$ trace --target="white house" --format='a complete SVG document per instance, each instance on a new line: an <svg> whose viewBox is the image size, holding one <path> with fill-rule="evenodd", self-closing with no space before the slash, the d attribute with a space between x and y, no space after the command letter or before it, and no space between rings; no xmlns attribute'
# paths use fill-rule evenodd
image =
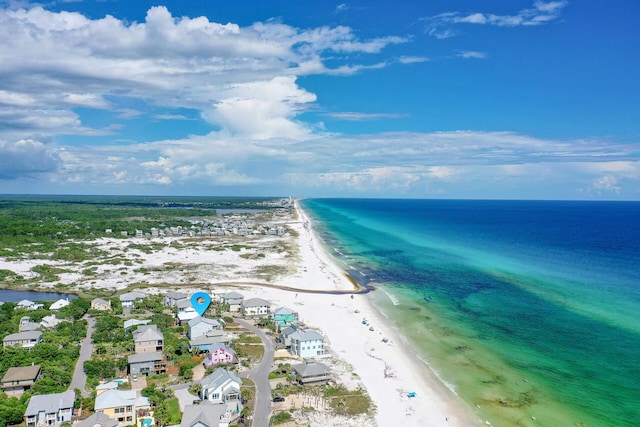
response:
<svg viewBox="0 0 640 427"><path fill-rule="evenodd" d="M35 395L31 397L23 418L27 427L44 426L59 426L64 422L70 422L72 417L75 397L74 391L69 390L64 392L44 395Z"/></svg>
<svg viewBox="0 0 640 427"><path fill-rule="evenodd" d="M146 295L140 292L134 291L130 292L128 292L123 294L119 296L119 300L120 300L123 308L132 308L136 300L142 299L146 297Z"/></svg>
<svg viewBox="0 0 640 427"><path fill-rule="evenodd" d="M252 299L243 300L241 304L241 311L244 316L251 317L258 317L269 316L271 304L267 301L263 299L259 298L250 298Z"/></svg>
<svg viewBox="0 0 640 427"><path fill-rule="evenodd" d="M69 305L70 303L68 299L60 299L54 302L53 302L49 308L50 310L55 311L60 309Z"/></svg>
<svg viewBox="0 0 640 427"><path fill-rule="evenodd" d="M181 324L189 321L199 316L193 307L190 300L185 299L177 302L176 305L176 311L177 309L176 315L178 319Z"/></svg>
<svg viewBox="0 0 640 427"><path fill-rule="evenodd" d="M298 330L289 336L290 342L290 350L291 354L304 358L325 357L329 355L324 343L324 338L319 332L311 330Z"/></svg>
<svg viewBox="0 0 640 427"><path fill-rule="evenodd" d="M3 339L3 347L15 346L22 348L30 349L42 341L42 332L38 331L26 331L7 335Z"/></svg>
<svg viewBox="0 0 640 427"><path fill-rule="evenodd" d="M44 317L43 318L39 325L43 328L47 329L51 329L58 325L59 324L64 322L67 320L59 319L54 315L48 315Z"/></svg>
<svg viewBox="0 0 640 427"><path fill-rule="evenodd" d="M240 401L240 388L242 383L241 379L231 372L223 368L219 368L211 374L200 381L202 387L201 392L201 399L214 403L222 404L231 401Z"/></svg>
<svg viewBox="0 0 640 427"><path fill-rule="evenodd" d="M35 310L45 307L44 306L43 304L39 304L29 300L24 299L19 302L18 302L15 308L16 309Z"/></svg>
<svg viewBox="0 0 640 427"><path fill-rule="evenodd" d="M214 330L218 331L222 330L222 325L216 320L198 316L188 321L188 330L187 334L189 339L193 339L199 337L208 335L212 335Z"/></svg>

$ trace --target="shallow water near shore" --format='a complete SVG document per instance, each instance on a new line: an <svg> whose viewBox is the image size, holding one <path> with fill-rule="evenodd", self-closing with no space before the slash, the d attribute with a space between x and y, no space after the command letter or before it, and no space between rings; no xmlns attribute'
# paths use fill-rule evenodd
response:
<svg viewBox="0 0 640 427"><path fill-rule="evenodd" d="M516 202L315 199L302 201L326 247L345 268L361 271L383 292L375 292L375 302L394 323L416 351L451 389L475 408L480 416L496 426L567 426L636 425L640 415L640 372L636 364L640 353L640 327L636 313L640 312L640 203Z"/></svg>

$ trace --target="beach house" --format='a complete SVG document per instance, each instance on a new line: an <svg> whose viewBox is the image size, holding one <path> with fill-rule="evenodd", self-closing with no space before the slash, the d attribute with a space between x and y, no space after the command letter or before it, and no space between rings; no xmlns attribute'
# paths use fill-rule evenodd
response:
<svg viewBox="0 0 640 427"><path fill-rule="evenodd" d="M98 412L81 421L74 423L72 427L117 427L119 423L117 420L112 419L107 415L103 413Z"/></svg>
<svg viewBox="0 0 640 427"><path fill-rule="evenodd" d="M213 329L210 333L189 340L189 351L193 352L196 351L206 351L211 344L219 343L230 344L231 338L222 330L214 330Z"/></svg>
<svg viewBox="0 0 640 427"><path fill-rule="evenodd" d="M30 349L42 341L42 332L38 331L26 331L7 335L3 339L3 346L4 348L12 346L23 348Z"/></svg>
<svg viewBox="0 0 640 427"><path fill-rule="evenodd" d="M178 320L181 325L199 316L195 310L190 300L188 299L184 299L176 302L176 316Z"/></svg>
<svg viewBox="0 0 640 427"><path fill-rule="evenodd" d="M327 383L330 378L330 370L327 365L320 362L312 361L307 361L303 363L290 366L294 373L295 380L302 384L307 384L316 382Z"/></svg>
<svg viewBox="0 0 640 427"><path fill-rule="evenodd" d="M319 332L312 330L304 330L298 329L288 337L290 341L289 350L291 354L303 358L326 357L330 355L325 347L324 338Z"/></svg>
<svg viewBox="0 0 640 427"><path fill-rule="evenodd" d="M140 374L146 376L163 374L167 372L167 362L165 357L162 352L145 352L143 353L138 353L128 356L129 372L130 375L136 375Z"/></svg>
<svg viewBox="0 0 640 427"><path fill-rule="evenodd" d="M96 298L91 301L91 309L95 310L104 311L111 310L111 302L100 298Z"/></svg>
<svg viewBox="0 0 640 427"><path fill-rule="evenodd" d="M202 404L196 405L187 405L184 409L181 423L178 427L229 427L231 422L239 413L238 405L234 405L230 408L224 405L219 405L203 402Z"/></svg>
<svg viewBox="0 0 640 427"><path fill-rule="evenodd" d="M39 327L40 329L40 324L36 322L32 322L30 317L28 316L23 316L20 321L19 324L19 332L33 331L38 329Z"/></svg>
<svg viewBox="0 0 640 427"><path fill-rule="evenodd" d="M147 296L141 292L133 291L129 292L123 294L119 296L119 299L123 308L132 308L135 302L135 301L143 299Z"/></svg>
<svg viewBox="0 0 640 427"><path fill-rule="evenodd" d="M244 317L265 317L269 316L271 304L267 301L263 299L259 298L250 298L241 302L241 308L240 310Z"/></svg>
<svg viewBox="0 0 640 427"><path fill-rule="evenodd" d="M228 306L228 310L231 312L236 312L240 311L242 302L245 296L237 292L233 291L223 294L221 297L221 302Z"/></svg>
<svg viewBox="0 0 640 427"><path fill-rule="evenodd" d="M136 390L120 390L113 388L96 389L96 395L94 409L96 413L101 413L118 422L118 427L122 427L132 425L136 425L138 421L138 417L146 416L151 417L151 406L148 398L141 396L137 396Z"/></svg>
<svg viewBox="0 0 640 427"><path fill-rule="evenodd" d="M220 364L226 364L235 363L237 360L236 352L230 347L223 343L217 343L209 345L207 349L207 355L203 363L204 367L206 368Z"/></svg>
<svg viewBox="0 0 640 427"><path fill-rule="evenodd" d="M175 307L179 301L185 300L188 299L187 295L179 292L172 291L168 291L164 296L163 298L163 302L165 306L170 307Z"/></svg>
<svg viewBox="0 0 640 427"><path fill-rule="evenodd" d="M32 366L16 367L10 367L0 381L0 389L8 395L8 396L21 397L25 391L29 389L41 375L41 369L40 365L30 365Z"/></svg>
<svg viewBox="0 0 640 427"><path fill-rule="evenodd" d="M35 395L31 397L24 415L24 422L27 427L38 427L42 426L53 427L59 427L62 423L71 421L73 414L75 395L74 391L69 390L64 392L51 394L39 395Z"/></svg>
<svg viewBox="0 0 640 427"><path fill-rule="evenodd" d="M52 311L56 311L60 309L69 305L70 303L68 299L59 299L51 304L49 308Z"/></svg>
<svg viewBox="0 0 640 427"><path fill-rule="evenodd" d="M192 339L202 336L209 335L213 335L213 331L220 331L223 329L221 323L216 320L198 316L188 321L188 329L187 336Z"/></svg>
<svg viewBox="0 0 640 427"><path fill-rule="evenodd" d="M231 401L240 401L240 388L243 381L233 373L223 368L219 368L208 376L200 380L201 388L201 392L200 396L203 401L208 401L212 403L222 404Z"/></svg>
<svg viewBox="0 0 640 427"><path fill-rule="evenodd" d="M40 327L44 329L51 329L58 325L58 324L68 321L63 319L59 319L54 315L48 315L43 317L40 323Z"/></svg>
<svg viewBox="0 0 640 427"><path fill-rule="evenodd" d="M133 333L134 344L136 353L155 352L162 352L164 349L164 337L162 333L158 331L156 325L141 325Z"/></svg>

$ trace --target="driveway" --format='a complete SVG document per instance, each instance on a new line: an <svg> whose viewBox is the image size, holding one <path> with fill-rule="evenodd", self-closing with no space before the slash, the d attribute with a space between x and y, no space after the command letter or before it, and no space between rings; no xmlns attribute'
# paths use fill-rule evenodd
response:
<svg viewBox="0 0 640 427"><path fill-rule="evenodd" d="M87 321L88 325L86 337L80 342L80 353L79 358L75 366L74 372L71 383L68 390L74 391L76 388L80 390L83 397L89 397L91 394L85 391L86 379L86 375L84 371L84 362L91 358L93 347L92 335L95 330L95 318L86 315L82 318Z"/></svg>
<svg viewBox="0 0 640 427"><path fill-rule="evenodd" d="M253 417L253 427L264 427L269 426L269 421L271 410L271 390L268 378L269 373L274 360L275 345L272 339L267 336L263 331L246 321L233 318L238 324L256 334L261 340L265 350L264 355L260 363L256 368L240 373L240 377L245 377L251 379L256 385L255 405Z"/></svg>

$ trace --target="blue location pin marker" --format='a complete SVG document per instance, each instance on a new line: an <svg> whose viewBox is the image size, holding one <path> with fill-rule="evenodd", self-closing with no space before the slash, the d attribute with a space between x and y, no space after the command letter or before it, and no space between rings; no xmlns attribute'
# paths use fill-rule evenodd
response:
<svg viewBox="0 0 640 427"><path fill-rule="evenodd" d="M211 297L207 293L203 292L197 292L191 296L190 300L193 307L197 313L201 316L205 313L211 302Z"/></svg>

